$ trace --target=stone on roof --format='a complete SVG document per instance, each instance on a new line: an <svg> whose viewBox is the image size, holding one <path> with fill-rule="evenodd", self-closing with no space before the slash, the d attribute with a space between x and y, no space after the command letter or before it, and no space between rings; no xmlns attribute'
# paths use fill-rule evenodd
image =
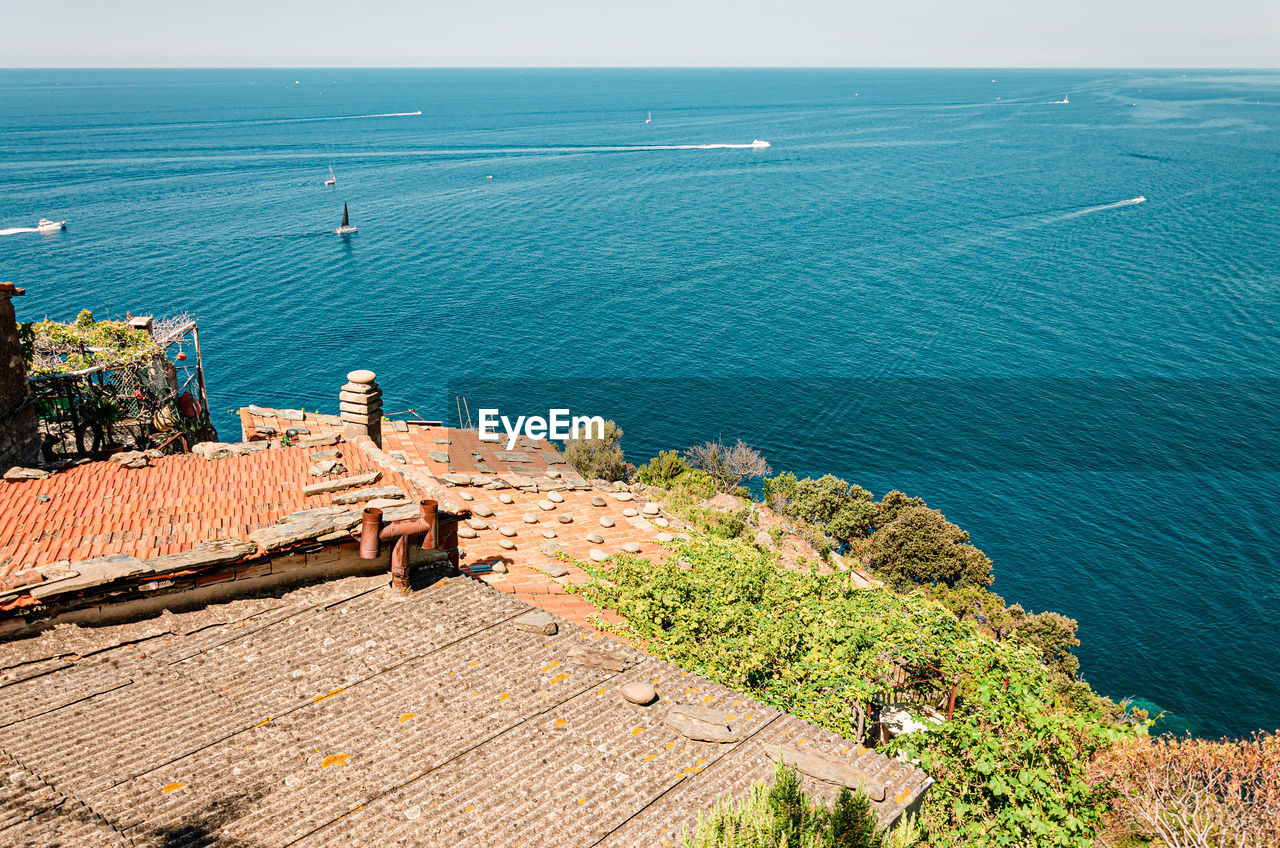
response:
<svg viewBox="0 0 1280 848"><path fill-rule="evenodd" d="M358 489L343 492L334 496L333 504L352 504L370 500L391 498L402 499L408 497L402 488L395 486L381 486Z"/></svg>
<svg viewBox="0 0 1280 848"><path fill-rule="evenodd" d="M374 470L366 473L314 483L303 487L303 494L307 496L337 492L358 487L367 486L379 480L382 472Z"/></svg>
<svg viewBox="0 0 1280 848"><path fill-rule="evenodd" d="M188 550L174 554L164 555L146 560L143 564L149 572L158 574L234 561L254 553L258 548L254 542L237 539L223 539L195 544Z"/></svg>

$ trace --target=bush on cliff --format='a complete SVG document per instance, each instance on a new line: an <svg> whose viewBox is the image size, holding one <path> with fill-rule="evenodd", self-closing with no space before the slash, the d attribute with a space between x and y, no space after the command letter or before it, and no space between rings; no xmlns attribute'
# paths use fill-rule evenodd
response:
<svg viewBox="0 0 1280 848"><path fill-rule="evenodd" d="M637 475L643 483L662 488L669 488L689 467L676 451L659 451L658 456L651 458L647 464L639 467Z"/></svg>
<svg viewBox="0 0 1280 848"><path fill-rule="evenodd" d="M826 475L816 480L808 478L798 480L792 472L786 472L764 481L764 502L778 512L811 525L837 540L847 541L864 536L872 529L878 509L869 491L831 475Z"/></svg>
<svg viewBox="0 0 1280 848"><path fill-rule="evenodd" d="M822 574L780 568L772 555L739 541L697 538L678 548L678 557L659 564L624 556L591 570L598 580L578 590L625 617L624 631L645 643L652 653L850 738L864 739L871 714L889 699L915 698L946 711L954 685L954 713L940 727L894 739L884 751L916 758L937 783L923 815L930 846L1081 848L1090 845L1100 822L1102 802L1084 772L1092 755L1112 740L1135 732L1098 698L1064 699L1035 650L981 634L975 622L961 619L920 592L901 594L880 589L856 590L846 573ZM692 568L680 569L675 559L686 560Z"/></svg>
<svg viewBox="0 0 1280 848"><path fill-rule="evenodd" d="M906 590L918 585L941 584L950 587L989 586L993 581L991 560L969 543L969 535L938 512L924 505L902 505L892 510L890 520L877 526L869 545L870 563L880 577L895 589Z"/></svg>
<svg viewBox="0 0 1280 848"><path fill-rule="evenodd" d="M568 441L564 444L562 453L566 461L586 479L603 479L609 481L617 481L626 479L634 469L625 459L619 443L624 433L612 420L606 421L602 438L585 437Z"/></svg>
<svg viewBox="0 0 1280 848"><path fill-rule="evenodd" d="M800 778L795 770L780 763L775 766L772 785L756 782L744 797L736 801L730 796L722 797L708 813L700 816L696 830L685 834L682 844L683 848L881 848L882 844L875 817L865 795L844 789L830 808L821 797L811 797L802 790Z"/></svg>
<svg viewBox="0 0 1280 848"><path fill-rule="evenodd" d="M1235 848L1261 848L1280 845L1280 735L1260 733L1249 739L1214 742L1189 738L1132 739L1116 745L1097 758L1090 772L1094 785L1109 801L1113 828L1121 834L1132 832L1158 840L1168 848L1202 848L1206 846L1231 846Z"/></svg>
<svg viewBox="0 0 1280 848"><path fill-rule="evenodd" d="M732 494L745 481L770 474L771 468L762 455L739 439L732 445L716 440L687 448L685 452L686 459L691 465L707 474L716 484L717 490Z"/></svg>

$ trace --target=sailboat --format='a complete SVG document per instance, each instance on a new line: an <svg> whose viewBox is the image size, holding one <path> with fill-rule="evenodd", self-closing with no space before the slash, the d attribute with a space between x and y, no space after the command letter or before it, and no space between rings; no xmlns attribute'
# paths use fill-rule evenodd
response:
<svg viewBox="0 0 1280 848"><path fill-rule="evenodd" d="M651 110L649 113L648 111L647 117L645 122L646 124L650 124L652 120Z"/></svg>
<svg viewBox="0 0 1280 848"><path fill-rule="evenodd" d="M1064 93L1064 98L1059 101L1052 101L1051 104L1069 104L1069 95Z"/></svg>
<svg viewBox="0 0 1280 848"><path fill-rule="evenodd" d="M330 174L329 178L324 181L325 188L336 185L336 178L333 171L332 167L330 165L329 170Z"/></svg>
<svg viewBox="0 0 1280 848"><path fill-rule="evenodd" d="M336 234L347 235L358 232L358 228L350 224L347 202L344 202L344 210L341 225L335 231Z"/></svg>

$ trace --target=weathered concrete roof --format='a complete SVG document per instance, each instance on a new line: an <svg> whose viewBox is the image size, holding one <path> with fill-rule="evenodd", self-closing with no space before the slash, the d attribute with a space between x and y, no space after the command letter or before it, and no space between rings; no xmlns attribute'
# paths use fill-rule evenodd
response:
<svg viewBox="0 0 1280 848"><path fill-rule="evenodd" d="M350 578L297 591L281 598L243 601L132 624L92 630L63 626L38 638L0 645L0 812L0 845L262 846L378 844L473 846L651 846L673 839L722 793L742 791L771 772L770 754L785 745L835 755L883 795L881 817L893 819L928 787L925 774L564 621L553 637L521 630L511 622L530 607L469 578L453 576L403 598L383 588L386 578ZM725 713L738 742L694 742L664 722L672 704L705 705ZM642 708L619 697L622 685L635 680L655 683L659 702Z"/></svg>

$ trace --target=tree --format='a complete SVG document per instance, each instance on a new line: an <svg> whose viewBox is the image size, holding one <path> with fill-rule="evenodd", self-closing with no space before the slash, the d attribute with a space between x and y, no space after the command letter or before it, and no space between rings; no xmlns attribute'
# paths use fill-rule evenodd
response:
<svg viewBox="0 0 1280 848"><path fill-rule="evenodd" d="M625 459L619 442L624 432L611 420L606 422L601 438L584 437L566 442L563 448L563 454L566 461L586 479L600 479L614 481L626 479L634 469ZM590 432L590 428L586 428L586 432Z"/></svg>
<svg viewBox="0 0 1280 848"><path fill-rule="evenodd" d="M922 506L910 505L896 509L896 516L886 524L878 526L870 540L871 564L890 585L901 590L922 584L943 584L949 587L973 585L988 586L993 582L992 563L981 551L969 544L969 534L947 520L939 511Z"/></svg>
<svg viewBox="0 0 1280 848"><path fill-rule="evenodd" d="M806 522L835 538L846 541L866 535L870 531L878 511L869 491L831 475L826 475L816 480L808 478L797 481L793 473L787 472L765 481L765 496L770 505L787 516Z"/></svg>
<svg viewBox="0 0 1280 848"><path fill-rule="evenodd" d="M925 507L926 505L923 499L916 497L909 497L897 490L892 490L886 494L878 505L874 523L876 527L881 527L893 521L904 508L911 507Z"/></svg>
<svg viewBox="0 0 1280 848"><path fill-rule="evenodd" d="M719 491L730 492L746 480L769 475L771 468L761 454L739 439L732 447L717 440L686 449L685 456L689 463L707 473L715 482Z"/></svg>
<svg viewBox="0 0 1280 848"><path fill-rule="evenodd" d="M1012 640L1020 644L1029 645L1038 649L1050 670L1074 680L1079 670L1079 660L1070 650L1081 645L1077 635L1078 621L1056 612L1050 611L1027 615L1020 605L1016 604L1008 609L1013 619Z"/></svg>

